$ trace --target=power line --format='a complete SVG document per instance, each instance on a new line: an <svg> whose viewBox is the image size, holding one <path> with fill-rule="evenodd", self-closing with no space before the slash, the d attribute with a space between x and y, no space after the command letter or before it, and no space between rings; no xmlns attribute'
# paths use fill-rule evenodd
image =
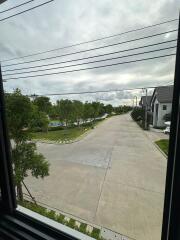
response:
<svg viewBox="0 0 180 240"><path fill-rule="evenodd" d="M4 10L2 11L0 11L0 15L1 14L3 13L17 8L30 3L31 2L36 1L34 0L29 0L29 1L22 3L18 5L12 7Z"/></svg>
<svg viewBox="0 0 180 240"><path fill-rule="evenodd" d="M26 55L19 57L17 57L9 59L2 60L1 62L5 62L14 60L24 58L35 56L51 52L56 51L73 47L85 44L94 42L111 38L123 35L134 32L150 28L162 25L168 23L178 21L178 19L171 19L166 21L165 21L143 27L130 30L115 34L92 40L82 42L62 47L49 50L35 53Z"/></svg>
<svg viewBox="0 0 180 240"><path fill-rule="evenodd" d="M42 69L38 70L28 71L17 73L12 73L3 75L6 77L6 76L10 76L26 74L31 73L42 72L46 71L59 69L64 68L62 69L66 68L79 66L87 64L97 63L101 62L108 61L116 60L121 58L128 57L136 56L148 53L152 53L161 51L171 49L176 48L176 46L173 46L169 47L158 49L148 51L137 53L126 55L116 57L108 58L100 60L91 61L83 63L68 65L62 66L51 68Z"/></svg>
<svg viewBox="0 0 180 240"><path fill-rule="evenodd" d="M123 41L116 43L106 45L98 47L87 49L79 51L68 53L60 55L44 58L39 59L35 60L27 61L21 63L17 63L5 65L3 67L18 65L20 65L30 63L37 62L41 61L48 60L61 57L68 56L81 53L92 51L105 48L114 46L119 45L126 43L137 41L158 36L169 33L176 32L177 30L178 29L173 29L175 30L172 30L151 35L146 36L138 38L131 39L129 40Z"/></svg>
<svg viewBox="0 0 180 240"><path fill-rule="evenodd" d="M160 58L172 56L176 55L175 54L175 53L173 54L169 54L158 56L152 57L150 58L138 59L130 61L122 62L118 63L114 63L105 65L90 67L87 68L77 69L65 71L52 73L41 74L35 75L24 76L8 78L9 79L4 79L4 81L14 80L19 79L31 78L44 76L48 76L62 74L75 72L87 70L102 68L107 67L119 65L131 63L143 61L155 59Z"/></svg>
<svg viewBox="0 0 180 240"><path fill-rule="evenodd" d="M45 2L30 8L25 10L12 15L8 16L4 18L0 19L0 21L3 21L13 17L24 13L32 10L47 4L55 0L50 0Z"/></svg>
<svg viewBox="0 0 180 240"><path fill-rule="evenodd" d="M172 84L168 83L170 84L165 85L161 85L145 87L144 86L142 87L130 88L122 89L118 89L102 90L91 91L75 92L71 92L61 93L57 93L41 94L33 94L27 96L32 97L49 96L58 96L73 95L90 94L100 93L117 92L125 91L140 90L144 88L150 89L153 88L160 87L171 86Z"/></svg>
<svg viewBox="0 0 180 240"><path fill-rule="evenodd" d="M172 39L174 40L163 41L165 42L160 42L152 44L150 44L146 45L133 48L126 49L112 52L107 53L103 54L100 54L92 56L80 58L74 59L58 62L46 64L39 65L27 67L11 69L4 70L2 71L3 73L7 72L11 72L21 70L32 69L40 67L51 66L64 63L73 62L77 61L90 59L93 58L105 56L119 53L123 52L127 52L128 51L140 49L144 48L149 47L160 45L167 43L173 42L178 40L176 39Z"/></svg>

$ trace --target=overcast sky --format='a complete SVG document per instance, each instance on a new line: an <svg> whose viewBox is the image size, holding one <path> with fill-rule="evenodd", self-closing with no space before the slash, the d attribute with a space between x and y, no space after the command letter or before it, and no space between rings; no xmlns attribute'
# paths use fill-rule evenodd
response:
<svg viewBox="0 0 180 240"><path fill-rule="evenodd" d="M172 19L178 18L179 4L180 0L160 0L156 1L138 0L134 1L130 0L60 0L55 1L42 7L7 20L0 22L0 57L1 61L7 59L61 47L110 35ZM164 58L135 63L133 63L98 69L48 76L30 78L13 80L4 83L4 87L7 92L12 92L14 88L20 88L24 94L35 94L55 93L118 89L127 88L144 87L168 84L173 81L175 56ZM21 62L25 60L33 60L44 57L48 57L101 46L161 32L177 29L178 21L167 24L146 30L120 36L74 47L56 51L50 53L22 59L15 60L7 62L2 62L2 66L6 64ZM177 38L177 32L156 37L106 48L94 51L38 62L38 64L44 64L96 55L135 47L173 39ZM105 103L122 104L132 103L132 99L137 94L139 98L143 91L127 91L116 93L104 93L70 96L67 97L72 99L89 100L99 100ZM175 53L175 48L157 53L154 53L99 63L89 64L68 69L74 69L90 67L155 56L171 53ZM8 1L0 6L0 11L25 1L6 0ZM37 0L33 3L18 9L19 11L46 1L47 0ZM3 71L17 67L24 67L37 65L33 63L10 67L2 67ZM149 48L149 50L176 45L176 41L168 44ZM17 9L10 12L0 14L0 18L16 13ZM137 53L137 50L122 54ZM84 63L89 60L84 60L75 63ZM58 70L52 70L48 72L62 71L63 69ZM98 60L103 59L101 56ZM54 97L52 100L58 99Z"/></svg>

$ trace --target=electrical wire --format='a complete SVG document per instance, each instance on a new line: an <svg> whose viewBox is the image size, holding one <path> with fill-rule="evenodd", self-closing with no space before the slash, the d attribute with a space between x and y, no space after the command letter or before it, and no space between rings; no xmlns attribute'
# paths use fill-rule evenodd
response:
<svg viewBox="0 0 180 240"><path fill-rule="evenodd" d="M1 14L5 12L8 12L9 11L17 8L30 3L30 2L34 2L36 0L29 0L29 1L22 3L18 5L12 7L4 10L2 11L0 11L0 15Z"/></svg>
<svg viewBox="0 0 180 240"><path fill-rule="evenodd" d="M28 71L17 73L15 73L5 74L4 77L9 76L19 75L32 73L41 72L52 70L61 69L62 67L62 69L66 68L79 66L88 64L97 63L101 62L108 61L116 60L121 58L128 57L136 56L144 54L157 52L170 49L176 48L176 45L174 46L158 49L153 50L137 53L126 55L116 57L108 58L100 60L91 61L83 63L68 65L62 66L51 68L42 69L38 70Z"/></svg>
<svg viewBox="0 0 180 240"><path fill-rule="evenodd" d="M149 60L161 58L166 57L177 55L175 53L173 54L169 54L158 56L147 58L142 59L138 59L130 61L122 62L118 63L114 63L105 65L90 67L86 68L78 69L71 70L58 72L53 73L49 73L34 75L22 76L9 78L7 79L2 79L5 81L21 79L30 78L46 76L56 75L61 74L69 73L82 71L96 69L101 68L114 66L119 65L138 62Z"/></svg>
<svg viewBox="0 0 180 240"><path fill-rule="evenodd" d="M18 65L20 65L30 63L37 62L41 61L48 60L61 57L68 56L81 53L97 50L102 49L109 47L110 47L123 44L126 43L137 41L149 38L154 38L152 37L160 36L164 34L175 32L178 30L176 29L168 31L167 31L155 34L149 35L143 37L137 38L132 39L120 42L106 45L98 47L87 49L79 51L68 53L60 55L44 58L39 59L35 60L27 61L19 63L10 64L6 65L3 65L3 67Z"/></svg>
<svg viewBox="0 0 180 240"><path fill-rule="evenodd" d="M24 58L35 56L51 52L56 51L73 47L89 43L96 42L98 41L107 39L115 37L124 35L130 33L143 30L146 29L158 26L169 23L174 22L180 20L178 19L171 19L166 21L165 21L150 25L143 27L130 30L115 34L99 38L92 40L82 42L74 44L73 44L66 46L53 49L45 51L35 53L21 56L22 57L17 57L3 60L0 62L5 62L14 60Z"/></svg>
<svg viewBox="0 0 180 240"><path fill-rule="evenodd" d="M59 62L52 63L39 65L27 67L11 69L2 70L3 73L17 71L21 70L32 69L42 67L51 66L59 64L73 62L77 61L90 59L93 58L105 56L119 53L124 52L130 51L132 50L136 50L149 47L160 45L167 43L171 43L172 42L177 41L177 39L172 39L174 40L163 41L165 42L160 42L152 44L150 44L138 47L126 49L112 52L102 54L86 57L75 59L68 60Z"/></svg>
<svg viewBox="0 0 180 240"><path fill-rule="evenodd" d="M172 86L173 83L169 83L166 85L160 85L145 87L144 86L142 87L131 88L119 89L100 90L92 91L75 92L58 93L54 93L40 94L35 94L27 95L28 97L32 97L49 96L58 96L73 95L90 94L103 93L114 92L127 91L138 90L145 89L149 89L159 87Z"/></svg>
<svg viewBox="0 0 180 240"><path fill-rule="evenodd" d="M25 10L12 15L8 16L4 18L1 18L0 21L3 21L16 16L20 15L24 13L32 10L47 4L54 1L55 0L51 0L47 1L38 5L35 6Z"/></svg>

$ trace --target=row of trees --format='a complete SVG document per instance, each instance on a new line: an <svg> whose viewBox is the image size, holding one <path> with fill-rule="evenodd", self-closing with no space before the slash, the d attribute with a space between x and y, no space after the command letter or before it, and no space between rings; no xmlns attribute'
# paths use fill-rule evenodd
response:
<svg viewBox="0 0 180 240"><path fill-rule="evenodd" d="M127 106L113 107L111 104L105 105L102 103L95 101L97 102L86 102L84 103L80 101L76 100L67 100L69 99L62 100L58 100L55 105L51 103L49 98L47 97L38 97L34 99L33 104L37 106L41 112L45 112L50 118L60 120L60 121L65 123L66 127L67 126L75 122L79 125L80 121L84 121L84 122L89 119L95 119L102 116L106 113L110 115L114 112L116 114L126 113L127 112L131 110L131 107Z"/></svg>

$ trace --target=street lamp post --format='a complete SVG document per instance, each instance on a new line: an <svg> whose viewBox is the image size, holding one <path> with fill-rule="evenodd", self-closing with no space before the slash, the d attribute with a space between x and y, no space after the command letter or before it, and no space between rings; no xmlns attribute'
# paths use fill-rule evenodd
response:
<svg viewBox="0 0 180 240"><path fill-rule="evenodd" d="M135 96L136 102L136 108L137 106L137 96Z"/></svg>

